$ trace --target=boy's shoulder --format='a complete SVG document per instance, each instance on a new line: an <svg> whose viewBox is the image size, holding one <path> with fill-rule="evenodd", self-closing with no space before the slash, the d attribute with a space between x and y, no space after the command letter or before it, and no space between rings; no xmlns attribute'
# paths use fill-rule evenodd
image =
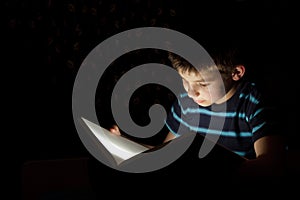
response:
<svg viewBox="0 0 300 200"><path fill-rule="evenodd" d="M246 103L247 104L250 102L256 104L260 104L264 102L265 101L263 95L262 91L260 87L257 83L250 81L247 80L247 81L242 82L236 92L235 96L237 101Z"/></svg>
<svg viewBox="0 0 300 200"><path fill-rule="evenodd" d="M241 95L239 96L248 95L254 95L256 96L261 94L261 90L259 85L256 85L258 84L252 81L251 81L246 80L240 83L238 88L236 92L237 93Z"/></svg>

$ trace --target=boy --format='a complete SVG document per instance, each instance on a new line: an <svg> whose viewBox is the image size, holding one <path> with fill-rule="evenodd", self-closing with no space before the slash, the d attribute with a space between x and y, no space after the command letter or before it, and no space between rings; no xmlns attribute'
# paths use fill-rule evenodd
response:
<svg viewBox="0 0 300 200"><path fill-rule="evenodd" d="M169 53L169 59L172 65L177 71L182 79L183 86L187 93L180 95L173 105L169 114L166 120L166 125L170 131L163 142L169 141L191 130L203 135L210 134L221 131L218 141L219 144L248 159L239 169L240 175L253 176L267 176L282 175L284 167L284 158L285 152L284 141L280 135L281 133L270 118L272 116L271 109L267 109L261 93L254 84L248 81L246 74L246 68L243 59L241 59L239 49L229 45L225 45L221 47L210 46L208 52L213 60L215 65L198 69L193 66L187 61L181 57L173 53ZM224 123L221 130L213 130L209 125L212 116L221 119ZM119 130L116 126L111 129L112 133L121 135ZM222 78L218 78L211 72L217 69ZM224 108L224 104L226 104L224 112L221 108ZM181 128L179 133L178 131L179 125ZM193 108L189 107L193 104Z"/></svg>

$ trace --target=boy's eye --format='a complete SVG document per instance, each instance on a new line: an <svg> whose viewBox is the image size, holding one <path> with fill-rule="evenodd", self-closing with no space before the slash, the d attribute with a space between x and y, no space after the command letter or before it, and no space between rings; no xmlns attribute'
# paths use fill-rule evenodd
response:
<svg viewBox="0 0 300 200"><path fill-rule="evenodd" d="M201 87L206 87L210 84L206 83L200 82L195 82L192 84L194 84ZM186 80L182 78L182 80L184 84L188 84L189 82Z"/></svg>
<svg viewBox="0 0 300 200"><path fill-rule="evenodd" d="M202 83L198 82L197 84L202 87L205 87L209 85L206 83Z"/></svg>

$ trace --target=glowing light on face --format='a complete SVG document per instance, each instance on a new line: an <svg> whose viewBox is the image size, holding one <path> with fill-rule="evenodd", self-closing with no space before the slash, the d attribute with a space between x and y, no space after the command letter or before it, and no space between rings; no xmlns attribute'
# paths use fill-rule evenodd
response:
<svg viewBox="0 0 300 200"><path fill-rule="evenodd" d="M202 106L209 106L215 103L225 95L224 90L224 85L222 79L221 79L217 76L215 76L215 73L210 71L200 71L198 72L200 73L183 71L179 70L179 73L182 79L183 86L186 91L187 92L189 97L193 99L196 103Z"/></svg>

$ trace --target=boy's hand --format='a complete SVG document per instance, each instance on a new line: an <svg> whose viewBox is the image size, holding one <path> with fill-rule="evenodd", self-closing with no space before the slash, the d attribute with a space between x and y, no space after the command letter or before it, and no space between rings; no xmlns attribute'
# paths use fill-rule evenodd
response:
<svg viewBox="0 0 300 200"><path fill-rule="evenodd" d="M117 125L114 125L109 129L111 133L116 135L121 136L120 130L119 129Z"/></svg>

